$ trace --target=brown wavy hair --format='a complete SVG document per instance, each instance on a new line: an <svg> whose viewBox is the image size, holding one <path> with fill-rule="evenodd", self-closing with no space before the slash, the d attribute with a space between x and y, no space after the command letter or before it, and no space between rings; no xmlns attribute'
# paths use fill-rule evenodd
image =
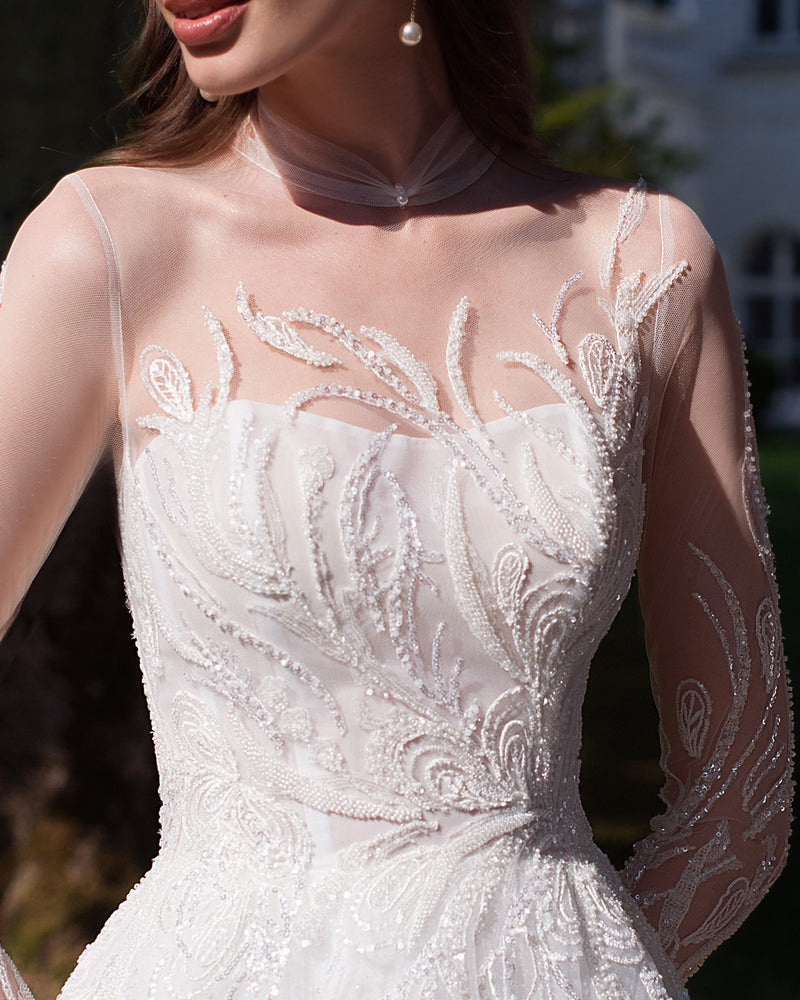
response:
<svg viewBox="0 0 800 1000"><path fill-rule="evenodd" d="M532 66L527 0L431 0L423 14L432 21L439 40L454 99L466 121L482 141L526 149L534 148ZM253 104L254 92L222 97L216 105L205 102L187 75L177 42L153 0L140 0L144 19L140 32L124 62L121 76L128 96L126 102L134 113L126 132L115 148L94 162L158 165L196 164L213 158L229 144Z"/></svg>

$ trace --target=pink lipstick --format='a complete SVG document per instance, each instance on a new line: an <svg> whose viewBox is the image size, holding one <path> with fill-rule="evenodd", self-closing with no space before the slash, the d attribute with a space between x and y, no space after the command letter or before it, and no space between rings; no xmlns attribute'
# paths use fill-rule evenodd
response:
<svg viewBox="0 0 800 1000"><path fill-rule="evenodd" d="M240 19L245 11L248 1L230 3L225 0L170 0L165 5L166 9L176 16L172 28L178 41L187 46L199 46L219 41Z"/></svg>

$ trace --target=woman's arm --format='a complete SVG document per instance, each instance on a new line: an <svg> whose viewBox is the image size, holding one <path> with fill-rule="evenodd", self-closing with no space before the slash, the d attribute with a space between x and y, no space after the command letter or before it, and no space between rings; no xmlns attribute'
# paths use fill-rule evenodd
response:
<svg viewBox="0 0 800 1000"><path fill-rule="evenodd" d="M117 392L110 328L109 280L105 249L74 187L63 181L23 225L10 251L0 286L0 634L6 629L29 584L41 564L104 449L115 418Z"/></svg>
<svg viewBox="0 0 800 1000"><path fill-rule="evenodd" d="M724 271L710 241L697 223L690 234L692 269L686 287L694 302L665 380L664 396L645 457L647 495L644 533L638 570L653 688L659 710L666 812L653 821L653 833L637 845L624 873L628 886L657 930L664 948L687 979L715 947L737 928L766 892L784 865L789 833L791 791L791 720L775 583L743 365L740 332L731 307Z"/></svg>
<svg viewBox="0 0 800 1000"><path fill-rule="evenodd" d="M74 188L64 181L24 224L11 250L0 283L0 637L6 631L16 609L106 445L116 410L116 381L109 321L109 283L105 249ZM31 995L9 958L0 950L0 1000L33 1000Z"/></svg>

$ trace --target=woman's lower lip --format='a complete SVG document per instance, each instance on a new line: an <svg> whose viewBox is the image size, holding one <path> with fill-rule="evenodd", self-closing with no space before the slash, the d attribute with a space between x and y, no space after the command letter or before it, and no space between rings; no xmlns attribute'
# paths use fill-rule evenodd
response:
<svg viewBox="0 0 800 1000"><path fill-rule="evenodd" d="M202 17L195 19L177 16L173 23L173 32L180 43L190 46L208 44L219 40L240 18L243 14L247 5L247 0L245 2L230 4Z"/></svg>

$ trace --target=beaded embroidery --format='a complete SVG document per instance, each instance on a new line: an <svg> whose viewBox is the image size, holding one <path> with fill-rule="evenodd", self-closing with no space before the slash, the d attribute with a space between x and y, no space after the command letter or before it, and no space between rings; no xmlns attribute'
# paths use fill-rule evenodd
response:
<svg viewBox="0 0 800 1000"><path fill-rule="evenodd" d="M644 511L641 465L646 406L641 390L640 329L689 268L684 260L655 275L621 274L620 250L646 211L643 185L626 196L599 271L608 333L588 331L572 355L561 336L559 322L583 271L563 282L547 321L531 316L546 337L543 355L517 349L498 356L554 391L559 403L523 412L495 393L509 426L492 428L482 422L463 375L469 303L457 302L449 325L445 361L453 398L478 435L463 429L443 410L430 369L389 333L367 326L354 333L333 317L303 308L268 317L240 284L234 299L242 322L266 346L315 368L336 369L342 360L304 340L304 325L325 335L386 387L379 393L327 381L289 396L282 408L232 398L233 353L219 318L206 309L206 325L216 349L218 379L198 392L180 359L156 345L141 353L141 378L159 410L138 423L158 435L122 477L126 571L162 774L163 846L154 868L112 919L117 925L142 912L130 955L111 954L103 935L82 959L63 1000L118 997L135 982L142 996L157 998L342 996L408 1000L443 997L686 1000L670 960L686 943L705 955L766 889L777 868L775 837L765 831L789 795L780 730L765 719L750 752L731 761L738 722L753 678L773 692L781 672L776 609L771 597L758 609L755 654L737 597L709 555L693 550L709 590L696 598L717 638L732 686L731 712L721 730L712 729L713 701L702 682L686 677L674 693L680 744L702 773L672 804L625 874L634 896L641 871L686 853L676 884L635 904L594 844L577 796L580 705L590 657L621 604L636 561ZM765 861L749 880L741 872L727 819L706 820L740 768L748 772L740 793L752 837L761 837ZM409 422L425 437L402 438L394 422L379 432L307 421L310 402L329 397L351 400ZM726 871L731 878L711 912L687 932L686 921L697 887ZM761 496L746 474L745 495L765 568L772 564L760 527ZM156 940L164 929L179 946L175 961L160 956ZM657 935L641 913L658 904ZM100 996L96 968L106 969Z"/></svg>

